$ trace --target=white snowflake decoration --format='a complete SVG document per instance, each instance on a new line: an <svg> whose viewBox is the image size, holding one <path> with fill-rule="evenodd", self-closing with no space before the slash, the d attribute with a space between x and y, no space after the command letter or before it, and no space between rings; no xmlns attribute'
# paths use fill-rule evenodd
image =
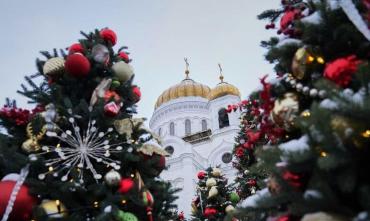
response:
<svg viewBox="0 0 370 221"><path fill-rule="evenodd" d="M39 174L38 179L43 180L48 174L52 174L55 177L59 177L60 174L64 174L61 177L61 181L67 181L70 173L73 169L77 168L80 170L78 183L84 183L84 170L90 171L97 182L104 176L97 172L93 165L92 160L97 163L104 164L108 167L112 167L119 171L121 162L110 158L111 154L121 152L123 148L120 144L109 144L109 140L108 136L113 130L113 128L109 128L107 132L99 132L95 125L97 121L93 120L88 122L88 127L85 132L81 132L80 128L75 124L75 120L72 116L69 120L73 128L73 131L68 130L64 131L56 125L56 132L47 132L47 136L59 139L63 144L67 144L67 146L58 145L56 146L42 146L42 153L34 155L30 155L30 159L37 159L36 155L44 155L53 152L57 154L56 158L46 159L45 164L49 171L44 173Z"/></svg>

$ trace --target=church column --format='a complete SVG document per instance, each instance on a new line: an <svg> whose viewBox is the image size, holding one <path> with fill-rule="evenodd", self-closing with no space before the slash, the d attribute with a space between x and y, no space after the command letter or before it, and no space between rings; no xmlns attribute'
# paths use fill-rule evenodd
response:
<svg viewBox="0 0 370 221"><path fill-rule="evenodd" d="M193 164L193 160L191 156L192 155L187 155L182 161L183 167L182 172L183 170L183 175L184 179L182 195L182 208L181 208L186 216L189 217L191 213L191 203L195 193L194 188L195 188L194 184L195 170Z"/></svg>

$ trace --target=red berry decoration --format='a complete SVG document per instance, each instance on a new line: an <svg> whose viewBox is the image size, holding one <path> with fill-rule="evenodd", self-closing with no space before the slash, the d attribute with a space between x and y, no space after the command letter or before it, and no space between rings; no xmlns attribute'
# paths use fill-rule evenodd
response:
<svg viewBox="0 0 370 221"><path fill-rule="evenodd" d="M23 185L22 185L17 195L16 199L14 203L13 209L8 219L8 221L12 221L31 220L32 210L33 206L35 206L37 202L37 199L29 194L29 190L27 186ZM0 217L3 217L6 208L12 191L16 183L15 181L1 181L0 184Z"/></svg>
<svg viewBox="0 0 370 221"><path fill-rule="evenodd" d="M244 149L242 147L238 147L237 149L236 147L235 154L238 158L242 158L244 155Z"/></svg>
<svg viewBox="0 0 370 221"><path fill-rule="evenodd" d="M127 193L133 189L135 183L134 182L131 178L123 178L120 183L120 185L118 191L119 192L122 194L126 194Z"/></svg>
<svg viewBox="0 0 370 221"><path fill-rule="evenodd" d="M110 29L106 28L108 29L104 29L100 31L100 37L106 41L111 43L112 47L113 46L115 45L117 41L117 37L115 33L115 32Z"/></svg>
<svg viewBox="0 0 370 221"><path fill-rule="evenodd" d="M217 210L214 208L207 208L204 210L204 214L203 215L208 218L216 215L217 214Z"/></svg>
<svg viewBox="0 0 370 221"><path fill-rule="evenodd" d="M198 179L202 180L203 179L205 178L206 174L206 172L204 171L199 171L197 175Z"/></svg>
<svg viewBox="0 0 370 221"><path fill-rule="evenodd" d="M357 71L357 68L360 63L360 61L356 59L356 55L352 55L343 58L339 58L327 64L324 71L324 77L334 82L338 85L342 87L344 87L348 86L352 79L352 75Z"/></svg>
<svg viewBox="0 0 370 221"><path fill-rule="evenodd" d="M251 179L247 181L247 184L250 186L256 186L257 184L256 180L255 179Z"/></svg>
<svg viewBox="0 0 370 221"><path fill-rule="evenodd" d="M84 49L80 43L74 43L76 44L72 44L68 49L69 50L69 54L80 53L84 54Z"/></svg>
<svg viewBox="0 0 370 221"><path fill-rule="evenodd" d="M82 77L86 77L90 71L90 67L91 68L89 60L83 55L79 53L75 53L68 56L65 63L65 68L68 74L69 74L74 77L80 78Z"/></svg>
<svg viewBox="0 0 370 221"><path fill-rule="evenodd" d="M129 63L130 60L128 54L127 54L124 52L119 52L118 56L122 59L127 63Z"/></svg>
<svg viewBox="0 0 370 221"><path fill-rule="evenodd" d="M301 10L297 9L289 9L291 10L287 10L281 18L280 23L280 31L284 31L284 30L288 29L288 28L293 22L295 20L301 16Z"/></svg>
<svg viewBox="0 0 370 221"><path fill-rule="evenodd" d="M139 87L135 86L134 87L133 85L132 90L134 97L134 99L135 103L139 102L141 98L141 92Z"/></svg>

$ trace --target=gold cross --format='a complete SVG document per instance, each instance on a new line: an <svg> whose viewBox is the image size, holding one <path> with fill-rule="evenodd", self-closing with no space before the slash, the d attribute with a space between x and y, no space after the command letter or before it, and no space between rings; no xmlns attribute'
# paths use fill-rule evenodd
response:
<svg viewBox="0 0 370 221"><path fill-rule="evenodd" d="M221 81L221 83L225 82L222 80L224 79L222 66L220 65L222 64L218 63L220 73L220 77L219 78Z"/></svg>
<svg viewBox="0 0 370 221"><path fill-rule="evenodd" d="M185 58L184 59L186 66L185 72L186 76L186 79L189 79L189 72L190 74L189 69L189 65L188 60L189 59Z"/></svg>

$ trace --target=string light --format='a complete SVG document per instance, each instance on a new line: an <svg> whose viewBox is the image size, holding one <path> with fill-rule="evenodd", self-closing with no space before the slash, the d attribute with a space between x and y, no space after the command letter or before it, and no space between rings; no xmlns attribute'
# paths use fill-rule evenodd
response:
<svg viewBox="0 0 370 221"><path fill-rule="evenodd" d="M363 132L362 135L364 138L370 138L370 130L367 130Z"/></svg>
<svg viewBox="0 0 370 221"><path fill-rule="evenodd" d="M133 178L136 176L133 174L129 175Z"/></svg>
<svg viewBox="0 0 370 221"><path fill-rule="evenodd" d="M307 59L308 62L311 63L316 59L312 56L308 56Z"/></svg>
<svg viewBox="0 0 370 221"><path fill-rule="evenodd" d="M98 208L99 204L96 200L94 203L94 207L97 208Z"/></svg>
<svg viewBox="0 0 370 221"><path fill-rule="evenodd" d="M319 64L324 64L325 62L325 60L321 57L317 57L317 59L316 59Z"/></svg>
<svg viewBox="0 0 370 221"><path fill-rule="evenodd" d="M321 157L326 157L327 155L327 153L323 151L320 153Z"/></svg>
<svg viewBox="0 0 370 221"><path fill-rule="evenodd" d="M126 200L122 200L121 202L122 204L126 204Z"/></svg>
<svg viewBox="0 0 370 221"><path fill-rule="evenodd" d="M310 112L308 111L304 111L304 113L303 111L301 115L304 117L310 117Z"/></svg>
<svg viewBox="0 0 370 221"><path fill-rule="evenodd" d="M49 172L51 172L55 169L51 166L48 168Z"/></svg>

